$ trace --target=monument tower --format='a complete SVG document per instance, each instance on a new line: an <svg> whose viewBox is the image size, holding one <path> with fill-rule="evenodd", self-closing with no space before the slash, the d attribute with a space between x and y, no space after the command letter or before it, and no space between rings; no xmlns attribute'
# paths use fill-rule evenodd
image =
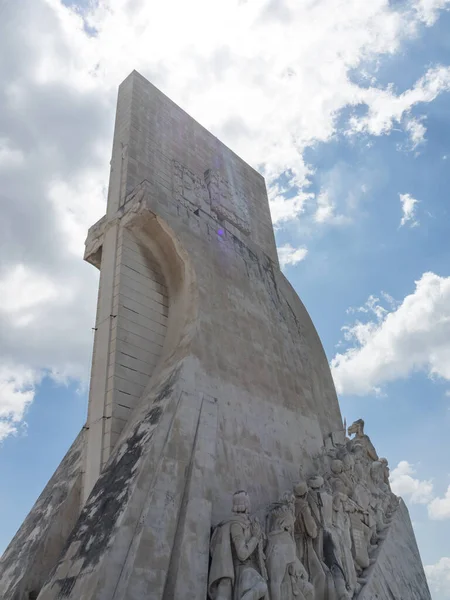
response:
<svg viewBox="0 0 450 600"><path fill-rule="evenodd" d="M329 367L317 333L301 301L280 271L264 178L136 72L132 72L119 89L106 215L88 230L85 259L101 270L87 422L4 554L0 563L0 597L4 600L152 600L191 599L350 600L393 599L426 600L430 597L407 509L390 491L387 462L378 456L359 420L345 432Z"/></svg>

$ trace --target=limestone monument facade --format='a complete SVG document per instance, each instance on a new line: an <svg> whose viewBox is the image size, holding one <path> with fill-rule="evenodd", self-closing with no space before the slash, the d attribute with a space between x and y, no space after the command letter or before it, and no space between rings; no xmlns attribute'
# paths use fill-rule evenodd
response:
<svg viewBox="0 0 450 600"><path fill-rule="evenodd" d="M184 112L135 71L119 87L106 216L89 229L84 258L101 270L87 422L4 554L0 563L0 597L4 600L259 600L430 600L430 596L407 509L390 490L388 462L378 456L361 419L345 431L328 363L317 333L301 301L280 271L264 178Z"/></svg>

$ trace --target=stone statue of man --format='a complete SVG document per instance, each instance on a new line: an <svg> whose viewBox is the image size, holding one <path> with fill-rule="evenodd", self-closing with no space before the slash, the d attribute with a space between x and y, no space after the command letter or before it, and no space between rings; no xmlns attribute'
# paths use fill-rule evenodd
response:
<svg viewBox="0 0 450 600"><path fill-rule="evenodd" d="M259 600L265 597L268 590L266 579L263 550L263 534L258 520L249 516L250 508L250 500L246 491L240 490L233 495L233 505L231 518L219 524L214 531L210 543L211 563L209 576L208 591L209 597L213 600Z"/></svg>
<svg viewBox="0 0 450 600"><path fill-rule="evenodd" d="M267 517L267 532L268 540L266 550L268 575L271 600L314 600L314 588L308 579L308 574L300 560L297 554L294 534L295 522L295 497L290 493L286 493L281 500L270 507Z"/></svg>
<svg viewBox="0 0 450 600"><path fill-rule="evenodd" d="M360 443L364 448L368 458L373 461L378 460L378 455L374 446L371 441L369 436L364 433L364 426L365 424L363 419L359 419L352 424L352 425L348 427L348 434L350 435L355 434L355 437L351 441Z"/></svg>
<svg viewBox="0 0 450 600"><path fill-rule="evenodd" d="M309 504L308 499L308 487L305 481L301 481L294 486L295 504L295 519L294 534L298 557L308 572L310 581L314 587L316 598L324 597L326 584L326 576L322 562L316 551L315 544L315 540L319 534L319 530Z"/></svg>
<svg viewBox="0 0 450 600"><path fill-rule="evenodd" d="M308 503L313 517L317 526L318 534L313 543L315 551L321 562L325 576L325 589L321 592L315 594L317 598L325 598L328 600L349 600L349 596L346 587L345 574L339 559L335 540L333 536L333 497L327 490L324 485L324 479L318 475L309 479Z"/></svg>

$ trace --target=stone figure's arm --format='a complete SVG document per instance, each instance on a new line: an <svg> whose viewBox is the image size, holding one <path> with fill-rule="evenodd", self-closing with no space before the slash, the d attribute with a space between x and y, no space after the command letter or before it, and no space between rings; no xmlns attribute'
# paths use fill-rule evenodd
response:
<svg viewBox="0 0 450 600"><path fill-rule="evenodd" d="M258 537L251 537L249 541L246 543L243 530L241 526L237 523L233 523L231 527L231 536L235 549L237 557L240 561L244 561L248 559L254 551L258 543Z"/></svg>
<svg viewBox="0 0 450 600"><path fill-rule="evenodd" d="M307 503L301 508L301 513L303 518L306 531L309 537L316 538L318 533L317 526L313 517L310 509Z"/></svg>

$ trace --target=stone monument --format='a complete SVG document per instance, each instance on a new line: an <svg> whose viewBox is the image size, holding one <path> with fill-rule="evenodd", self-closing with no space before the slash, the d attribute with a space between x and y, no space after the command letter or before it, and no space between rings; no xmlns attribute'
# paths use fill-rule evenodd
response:
<svg viewBox="0 0 450 600"><path fill-rule="evenodd" d="M85 259L101 270L87 422L4 554L0 563L0 595L3 600L207 600L375 600L426 600L430 597L407 509L389 488L387 460L379 458L360 420L349 428L350 440L343 424L330 371L321 343L304 306L280 270L264 178L173 103L135 71L120 86L119 91L106 215L88 230Z"/></svg>

